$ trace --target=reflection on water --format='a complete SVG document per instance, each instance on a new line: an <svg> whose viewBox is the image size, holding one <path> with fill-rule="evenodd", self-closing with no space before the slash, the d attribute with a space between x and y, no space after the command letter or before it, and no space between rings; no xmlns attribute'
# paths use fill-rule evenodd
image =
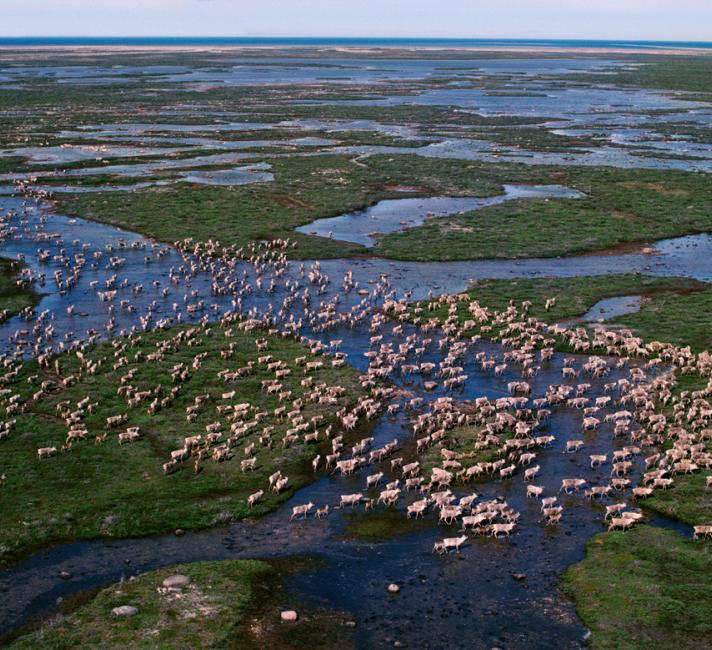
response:
<svg viewBox="0 0 712 650"><path fill-rule="evenodd" d="M603 299L594 304L580 319L584 321L605 321L620 316L633 313L640 311L641 303L643 297L639 295L631 295L629 296L622 296Z"/></svg>

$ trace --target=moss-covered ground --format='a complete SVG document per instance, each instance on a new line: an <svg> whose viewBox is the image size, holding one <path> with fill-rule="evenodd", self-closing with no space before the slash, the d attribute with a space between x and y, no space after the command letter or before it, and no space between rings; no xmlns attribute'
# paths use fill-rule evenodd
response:
<svg viewBox="0 0 712 650"><path fill-rule="evenodd" d="M288 604L289 598L282 589L281 578L284 571L294 573L308 568L300 557L288 561L268 562L252 560L233 560L211 561L172 566L148 572L102 589L84 604L42 624L38 629L17 639L8 646L14 648L50 648L57 650L76 648L266 648L351 648L350 630L342 624L349 616L300 603L297 622L280 622L279 608ZM188 576L190 583L180 588L167 589L162 584L164 579L174 575ZM138 612L129 618L113 616L112 609L126 605L136 607Z"/></svg>
<svg viewBox="0 0 712 650"><path fill-rule="evenodd" d="M598 535L588 543L586 559L568 569L564 576L565 591L576 600L578 613L591 631L591 647L599 649L624 649L675 648L696 649L709 648L712 641L712 555L707 544L684 539L674 531L643 525L625 533L617 532Z"/></svg>

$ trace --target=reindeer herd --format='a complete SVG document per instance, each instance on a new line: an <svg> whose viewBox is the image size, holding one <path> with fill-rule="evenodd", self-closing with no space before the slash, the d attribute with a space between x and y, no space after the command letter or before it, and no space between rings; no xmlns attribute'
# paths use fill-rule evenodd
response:
<svg viewBox="0 0 712 650"><path fill-rule="evenodd" d="M108 245L101 251L75 240L71 253L62 238L47 232L47 217L31 228L29 218L37 206L29 199L23 208L2 217L0 239L23 236L45 244L21 279L44 285L49 278L39 269L53 261L55 290L69 299L84 275L104 270L105 280L91 280L98 308L107 314L103 329L93 329L84 336L68 330L59 342L55 337L57 314L26 309L2 359L0 440L11 436L16 418L36 403L111 365L113 372L133 363L151 364L210 335L217 322L227 343L218 350L224 366L216 372L225 389L197 395L185 408L186 434L178 448L168 451L161 465L166 480L190 467L197 476L207 463L230 463L237 454L241 473L253 473L275 447L320 446L310 460L314 473L323 471L361 481L358 491L340 495L338 503L294 505L290 519L324 518L335 508L343 510L393 508L412 520L430 516L444 527L459 526L460 535L435 542L434 553L458 552L469 536L509 537L517 531L522 516L503 499L480 496L472 486L520 477L525 497L539 501L543 525L556 526L566 520L561 495L579 495L592 501L617 500L602 515L610 530L628 530L645 516L636 504L677 484L679 476L712 470L712 406L712 356L658 341L644 342L630 331L549 324L530 315L530 301L495 311L466 293L412 302L410 293L398 298L386 275L365 288L348 269L337 288L317 263L292 263L286 253L295 244L284 239L238 248L216 242L176 241L183 262L170 270L168 281L153 280L154 300L138 303L145 286L120 277L124 262L120 246ZM102 431L87 431L85 417L103 406L91 393L74 404L59 402L56 410L68 429L64 446L37 447L37 461L53 462L90 436L97 443L133 444L143 438L141 427L128 425L136 408L151 416L173 407L184 386L206 361L206 352L170 368L172 389L136 386L136 366L120 375L116 392L127 404L121 412L107 413ZM583 458L585 467L611 470L598 485L581 476L560 476L560 489L552 494L542 483L547 456L555 452ZM403 416L410 434L385 443L355 431L362 423ZM348 362L361 369L359 383L364 393L356 399L345 388L316 378L326 368L340 368ZM246 508L255 508L269 493L280 494L294 487L277 464L259 489L245 497ZM267 411L241 397L240 383L258 372L268 374L260 390L277 404ZM35 392L27 397L14 383L30 354L55 380L31 379ZM270 355L270 340L289 337L302 345L305 353L289 364ZM473 367L502 389L499 397L472 396L464 400ZM254 334L255 357L242 364L234 364L237 348L229 340L232 328ZM578 427L561 440L549 432L550 418L561 408L577 414ZM560 364L561 381L536 392L533 387L542 369ZM144 333L158 330L166 334L151 353L131 353ZM111 354L98 361L89 350L103 335L112 338ZM610 453L585 453L589 437L610 437ZM74 354L80 369L64 375L59 350ZM678 379L689 374L700 379L697 390L681 390ZM209 406L216 418L199 432L193 426ZM341 350L347 335L358 349L359 360ZM158 247L144 251L146 264L168 253ZM694 538L712 538L712 525L696 526ZM208 279L209 291L203 296L194 287L199 277ZM578 355L559 358L556 346L572 349Z"/></svg>

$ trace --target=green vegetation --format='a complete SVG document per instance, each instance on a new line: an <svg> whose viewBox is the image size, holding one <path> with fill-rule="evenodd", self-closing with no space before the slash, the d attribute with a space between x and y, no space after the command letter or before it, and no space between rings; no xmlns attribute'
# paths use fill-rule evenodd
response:
<svg viewBox="0 0 712 650"><path fill-rule="evenodd" d="M382 510L373 511L366 514L358 513L346 517L347 522L344 530L343 537L349 539L366 542L380 542L404 535L412 534L432 527L432 521L424 519L409 519L404 511L393 508Z"/></svg>
<svg viewBox="0 0 712 650"><path fill-rule="evenodd" d="M381 237L376 254L395 259L430 261L527 256L553 256L585 252L707 230L712 209L712 192L703 175L671 171L529 167L524 165L493 165L402 154L394 157L373 156L364 169L340 155L271 159L276 182L228 188L178 187L131 192L104 192L60 197L61 207L66 212L136 230L163 241L173 241L179 236L204 240L217 237L223 244L241 244L265 238L290 237L300 243L293 255L306 258L355 255L368 252L361 246L293 233L293 228L319 218L332 216L362 208L381 199L403 197L387 189L397 184L418 187L418 195L499 195L503 183L560 184L586 193L586 199L516 200L454 217L433 219L419 227Z"/></svg>
<svg viewBox="0 0 712 650"><path fill-rule="evenodd" d="M612 321L630 327L646 340L661 340L683 346L690 346L694 352L710 349L712 345L712 288L692 293L663 293L653 296L651 300L644 302L639 312L617 318Z"/></svg>
<svg viewBox="0 0 712 650"><path fill-rule="evenodd" d="M491 309L505 310L511 300L516 304L526 300L531 301L530 314L553 322L583 315L587 311L597 302L605 298L628 295L647 295L653 297L656 302L661 298L681 292L693 292L708 289L710 285L690 279L674 277L660 277L637 274L612 274L608 275L564 278L545 278L506 280L478 280L469 291L470 296ZM548 298L556 298L556 304L547 311L544 306Z"/></svg>
<svg viewBox="0 0 712 650"><path fill-rule="evenodd" d="M286 561L268 563L254 560L224 560L179 565L148 572L101 590L89 602L10 644L12 648L52 648L58 650L81 647L86 648L278 648L351 647L349 630L341 625L346 616L300 603L298 622L280 623L279 608L286 598L281 587L281 577ZM191 578L188 585L170 591L162 586L163 579L177 574ZM126 605L135 607L139 610L134 616L123 618L112 616L112 609ZM291 558L286 572L295 573L306 568L300 558Z"/></svg>
<svg viewBox="0 0 712 650"><path fill-rule="evenodd" d="M187 237L202 241L215 238L225 245L236 244L240 246L256 240L288 237L300 241L299 253L304 256L338 256L358 253L361 247L322 239L310 238L293 233L293 229L319 215L337 214L343 210L356 209L371 201L372 194L367 184L360 181L361 170L342 156L288 158L271 160L278 183L229 187L182 186L127 193L118 191L61 197L62 209L71 213L135 230L165 242Z"/></svg>
<svg viewBox="0 0 712 650"><path fill-rule="evenodd" d="M690 475L675 475L673 487L667 490L656 490L653 496L645 501L645 507L668 517L693 525L708 525L712 520L712 499L710 495L710 489L705 485L706 473L702 472Z"/></svg>
<svg viewBox="0 0 712 650"><path fill-rule="evenodd" d="M385 257L422 261L525 257L552 257L608 249L634 242L644 242L708 230L712 193L704 175L683 172L601 168L556 168L515 166L469 165L472 174L479 180L486 178L503 183L554 183L582 191L587 198L511 201L454 217L433 219L418 227L380 237L377 253ZM465 162L442 161L429 172L446 176L448 168L465 167ZM410 164L411 173L418 165Z"/></svg>
<svg viewBox="0 0 712 650"><path fill-rule="evenodd" d="M205 647L220 648L228 646L234 634L245 623L257 583L272 578L273 569L265 562L247 560L205 562L169 567L147 573L101 590L90 602L69 615L56 625L50 625L15 642L11 647L20 648L50 647L57 650L80 647L105 648ZM192 582L177 593L162 588L162 580L174 574L187 575ZM137 607L139 612L133 617L119 618L112 615L112 609L126 605Z"/></svg>
<svg viewBox="0 0 712 650"><path fill-rule="evenodd" d="M41 296L34 291L31 287L24 283L20 285L17 284L18 276L16 267L11 261L4 258L0 258L0 312L7 310L7 316L15 314L27 307L33 306L39 303Z"/></svg>
<svg viewBox="0 0 712 650"><path fill-rule="evenodd" d="M652 496L644 501L645 508L669 518L681 521L691 526L700 525L706 525L712 522L712 502L710 489L706 485L706 475L710 473L703 470L690 474L675 474L673 486L665 490L655 490ZM686 374L678 373L676 377L677 385L673 393L678 396L685 391L690 393L707 389L708 378L695 374ZM671 409L667 408L662 411L670 418L672 414ZM665 450L672 445L672 440L664 445ZM712 450L708 442L707 449Z"/></svg>
<svg viewBox="0 0 712 650"><path fill-rule="evenodd" d="M594 84L596 83L613 84L621 86L631 86L657 90L682 91L704 95L709 99L711 90L710 85L710 75L712 75L712 57L706 55L694 56L653 56L652 55L631 57L630 61L638 65L616 71L612 74L600 75L591 74L581 75L571 75L567 78Z"/></svg>
<svg viewBox="0 0 712 650"><path fill-rule="evenodd" d="M697 648L709 647L712 640L712 556L704 542L686 540L671 531L644 525L624 533L619 532L599 535L588 542L586 559L568 569L564 576L565 591L576 600L578 613L592 632L591 645L600 649Z"/></svg>
<svg viewBox="0 0 712 650"><path fill-rule="evenodd" d="M300 440L285 448L281 440L290 423L272 413L283 402L263 391L260 382L274 378L276 373L258 362L255 341L266 332L216 324L209 326L158 331L97 346L87 353L83 363L75 355L62 355L47 368L40 368L35 360L19 366L17 377L4 376L4 388L20 396L21 410L12 414L7 400L1 410L3 420L17 420L6 439L0 440L3 458L1 491L9 495L0 511L0 564L7 564L19 554L31 553L36 547L65 540L103 536L136 536L164 533L178 529L205 527L268 511L313 477L310 460L324 449L325 440L309 446ZM239 426L243 419L225 411L225 406L250 403L243 422L251 424L244 433L237 433L233 459L215 463L209 456L195 475L193 457L180 464L178 471L165 475L161 465L170 459L170 451L182 448L184 437L204 434L209 423L221 422L221 439L212 445L226 443L232 422ZM292 390L291 401L303 396L308 389L301 386L304 370L294 364L297 356L311 356L308 350L289 339L266 337L269 347L258 355L270 355L292 373L280 381L284 391ZM363 394L356 372L349 368L333 368L326 357L323 368L310 372L316 382L345 389L337 404L347 406ZM88 431L87 438L73 441L71 449L61 450L69 429L64 419L85 396L92 407L84 404L82 422ZM307 400L302 412L306 421L321 414L330 423L338 406L320 405ZM279 496L268 491L267 476L279 469L289 478L288 489ZM255 442L256 470L241 472L240 459L248 457L243 449ZM251 361L254 370L226 382L217 373L223 369L246 368ZM117 444L117 433L140 426L140 438L130 444ZM186 411L199 395L207 396L192 422L187 421ZM246 497L261 488L265 496L252 511L246 507ZM128 404L129 395L117 393L128 386L145 395L141 402ZM107 417L125 413L127 421L119 427L107 428ZM57 447L58 455L39 460L37 448ZM154 415L149 414L151 401L165 400ZM176 369L185 371L185 381L172 379ZM61 381L73 376L75 383L66 388ZM42 382L46 382L44 391L36 396ZM171 398L171 390L177 387L178 394Z"/></svg>

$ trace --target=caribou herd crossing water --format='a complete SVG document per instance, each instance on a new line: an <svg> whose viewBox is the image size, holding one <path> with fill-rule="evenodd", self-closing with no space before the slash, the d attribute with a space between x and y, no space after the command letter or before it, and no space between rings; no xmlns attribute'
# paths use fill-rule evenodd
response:
<svg viewBox="0 0 712 650"><path fill-rule="evenodd" d="M675 484L676 476L710 469L712 461L704 443L712 437L712 411L707 400L712 389L672 396L679 374L697 372L710 377L712 358L667 344L643 341L627 331L550 324L529 316L527 302L499 311L487 309L466 293L437 296L433 290L403 291L385 274L363 280L345 263L340 277L326 275L320 262L289 262L285 254L291 244L286 239L240 249L181 240L173 247L150 242L136 235L54 214L45 197L22 184L16 197L3 200L3 241L21 266L22 281L32 281L46 293L42 304L4 322L6 381L29 356L43 365L57 364L63 384L77 379L62 374L55 352L77 355L86 374L96 370L83 358L88 346L109 337L124 347L147 331L187 324L182 343L208 333L216 324L296 339L306 347L293 369L271 359L267 337L256 337L255 361L238 369L224 363L225 393L204 397L225 403L225 419L191 435L164 460L163 473L199 472L203 463L237 462L245 473L253 469L266 446L309 445L326 438L331 452L312 456L311 465L320 482L295 493L284 516L305 535L335 514L395 512L405 520L431 520L433 531L404 546L405 553L461 556L477 564L481 555L500 552L478 541L489 537L504 545L544 543L538 554L572 552L566 535L590 534L592 529L627 530L645 518L644 499ZM304 420L302 399L291 401L280 382L288 373L299 372L307 399L338 403L343 387L314 384L312 373L326 364L336 367L348 363L358 369L366 394L350 407L335 408L336 424L323 427L321 419ZM95 444L132 444L142 437L138 427L124 428L125 412L106 418L107 433L87 432L82 413L97 407L91 394L78 403L66 405L67 438L63 447L38 447L37 463L59 463L93 435ZM275 373L262 387L285 402L272 415L290 426L279 440L267 428L250 437L261 417L248 403L227 406L238 398L230 380L252 371L253 362ZM128 408L160 409L171 401L132 390L130 373L121 380ZM287 490L290 478L276 468L264 485L245 500L248 508L256 506L266 493ZM26 407L12 391L4 390L3 438L14 435L12 414ZM321 530L309 543L300 538L295 549L330 547ZM712 524L690 531L696 539L712 537ZM51 388L43 384L31 397L39 402ZM176 392L189 371L176 368ZM525 608L515 600L511 617L520 619ZM32 597L22 603L15 615L31 609ZM562 342L575 351L574 355L555 351ZM185 413L189 423L200 402Z"/></svg>

